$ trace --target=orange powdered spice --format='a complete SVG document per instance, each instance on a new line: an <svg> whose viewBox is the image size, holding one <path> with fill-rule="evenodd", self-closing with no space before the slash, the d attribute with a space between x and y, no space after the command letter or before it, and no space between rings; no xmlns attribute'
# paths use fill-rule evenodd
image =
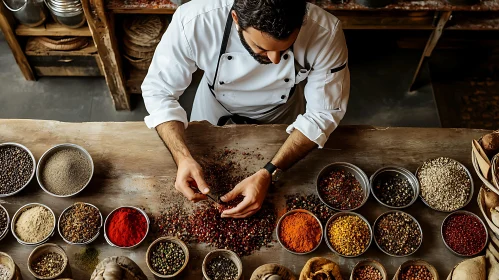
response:
<svg viewBox="0 0 499 280"><path fill-rule="evenodd" d="M317 220L311 215L304 213L296 213L285 217L282 221L279 233L279 237L286 248L295 252L300 253L309 252L317 246L321 238L322 234L321 228Z"/></svg>

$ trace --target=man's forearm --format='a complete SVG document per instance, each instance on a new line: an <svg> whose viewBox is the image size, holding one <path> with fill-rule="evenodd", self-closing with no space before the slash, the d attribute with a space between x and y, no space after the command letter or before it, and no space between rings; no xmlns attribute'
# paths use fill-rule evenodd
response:
<svg viewBox="0 0 499 280"><path fill-rule="evenodd" d="M171 121L160 124L156 128L157 132L171 153L178 166L181 160L192 157L185 143L184 134L184 123L177 121Z"/></svg>
<svg viewBox="0 0 499 280"><path fill-rule="evenodd" d="M285 142L271 161L274 165L283 170L288 169L301 159L306 156L309 152L317 146L317 144L308 139L305 135L302 134L299 130L295 129L289 136Z"/></svg>

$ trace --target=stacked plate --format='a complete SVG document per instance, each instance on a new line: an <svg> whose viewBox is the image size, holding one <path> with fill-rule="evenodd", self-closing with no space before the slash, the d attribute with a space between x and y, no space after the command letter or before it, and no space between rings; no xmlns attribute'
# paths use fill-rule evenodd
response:
<svg viewBox="0 0 499 280"><path fill-rule="evenodd" d="M80 0L44 0L52 15L55 21L61 24L71 28L76 28L80 27L85 24L86 20L83 10L83 8Z"/></svg>

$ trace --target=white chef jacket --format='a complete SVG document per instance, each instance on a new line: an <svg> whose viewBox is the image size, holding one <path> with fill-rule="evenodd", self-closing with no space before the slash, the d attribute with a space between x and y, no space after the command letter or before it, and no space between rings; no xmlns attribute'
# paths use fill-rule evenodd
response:
<svg viewBox="0 0 499 280"><path fill-rule="evenodd" d="M192 0L177 9L169 26L157 48L147 75L142 85L142 93L149 115L145 117L145 122L149 129L167 121L181 121L187 129L188 121L186 111L180 106L178 99L191 82L193 73L199 68L204 70L204 75L197 90L191 115L191 121L207 120L216 125L219 118L226 115L237 114L255 119L265 123L291 123L286 130L289 134L296 128L322 149L330 134L338 125L346 112L350 88L350 76L347 63L348 55L346 44L340 21L329 13L310 3L306 4L308 9L305 22L292 49L285 52L282 59L278 65L259 65L242 45L234 23L232 26L226 52L221 58L217 78L215 74L225 25L234 0ZM290 98L290 89L293 84L298 84L295 93ZM260 71L271 71L276 70L270 75L258 75ZM210 90L208 84L214 84L214 94ZM306 106L301 100L306 99ZM295 64L290 69L290 63Z"/></svg>

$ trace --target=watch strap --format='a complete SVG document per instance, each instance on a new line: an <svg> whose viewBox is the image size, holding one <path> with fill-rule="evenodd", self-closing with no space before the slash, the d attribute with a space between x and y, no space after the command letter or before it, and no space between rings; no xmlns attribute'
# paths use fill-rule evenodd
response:
<svg viewBox="0 0 499 280"><path fill-rule="evenodd" d="M272 176L274 172L279 168L270 162L268 162L263 168L267 170L270 174Z"/></svg>

